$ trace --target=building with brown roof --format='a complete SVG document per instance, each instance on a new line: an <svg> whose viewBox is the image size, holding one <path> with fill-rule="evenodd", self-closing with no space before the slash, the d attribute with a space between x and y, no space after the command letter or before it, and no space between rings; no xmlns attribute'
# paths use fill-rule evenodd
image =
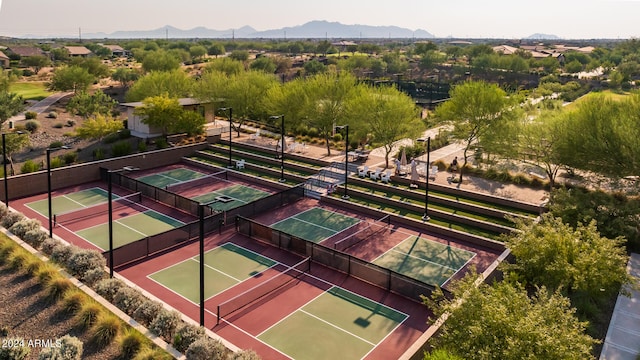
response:
<svg viewBox="0 0 640 360"><path fill-rule="evenodd" d="M10 67L10 58L7 56L1 51L0 52L0 67L5 69Z"/></svg>
<svg viewBox="0 0 640 360"><path fill-rule="evenodd" d="M36 47L24 46L12 46L6 50L21 57L42 56L46 55L44 51L41 49Z"/></svg>
<svg viewBox="0 0 640 360"><path fill-rule="evenodd" d="M92 55L93 55L92 51L87 48L83 46L65 46L64 48L69 54L69 56L74 57L88 57Z"/></svg>

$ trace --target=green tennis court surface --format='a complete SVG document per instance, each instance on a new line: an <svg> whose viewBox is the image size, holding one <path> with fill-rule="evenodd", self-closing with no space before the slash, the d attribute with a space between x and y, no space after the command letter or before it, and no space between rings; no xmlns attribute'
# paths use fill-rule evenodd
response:
<svg viewBox="0 0 640 360"><path fill-rule="evenodd" d="M298 360L303 359L361 359L367 354L408 318L408 315L371 300L338 287L333 287L257 336L261 340L289 356Z"/></svg>
<svg viewBox="0 0 640 360"><path fill-rule="evenodd" d="M293 236L317 243L330 237L360 222L359 219L331 211L316 207L273 224L271 227Z"/></svg>
<svg viewBox="0 0 640 360"><path fill-rule="evenodd" d="M270 195L270 193L257 189L242 185L233 185L203 195L197 196L192 199L204 204L205 203L212 203L208 206L215 210L220 211L224 211L232 209Z"/></svg>
<svg viewBox="0 0 640 360"><path fill-rule="evenodd" d="M276 261L258 254L232 243L226 243L205 253L204 257L205 263L205 300L251 277L255 276L276 265ZM150 278L191 301L195 303L199 303L199 284L198 280L200 264L198 255L166 268L148 276Z"/></svg>
<svg viewBox="0 0 640 360"><path fill-rule="evenodd" d="M171 185L177 183L194 179L206 176L204 173L185 168L177 168L175 169L140 177L136 179L149 185L165 189L164 188L168 185Z"/></svg>
<svg viewBox="0 0 640 360"><path fill-rule="evenodd" d="M83 208L102 203L106 203L108 200L108 193L106 190L96 187L68 194L52 197L52 214L56 214L63 213ZM44 199L26 204L26 206L46 217L48 216L48 199Z"/></svg>
<svg viewBox="0 0 640 360"><path fill-rule="evenodd" d="M149 209L147 211L115 220L112 223L114 248L154 235L183 226L184 223L173 218ZM104 250L108 249L108 223L105 223L75 232L79 236Z"/></svg>
<svg viewBox="0 0 640 360"><path fill-rule="evenodd" d="M465 250L453 247L424 238L411 236L373 261L373 263L428 284L438 285L442 285L469 261L475 256L475 253Z"/></svg>

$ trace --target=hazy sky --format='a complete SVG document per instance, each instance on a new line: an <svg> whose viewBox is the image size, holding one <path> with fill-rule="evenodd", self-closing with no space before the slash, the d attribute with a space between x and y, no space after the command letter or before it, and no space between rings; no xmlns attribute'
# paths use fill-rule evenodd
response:
<svg viewBox="0 0 640 360"><path fill-rule="evenodd" d="M481 37L521 38L537 33L550 34L569 39L610 38L623 38L640 37L640 0L373 0L330 0L316 1L294 0L185 0L179 1L155 0L0 0L0 36L77 36L80 28L82 33L109 32L120 30L150 30L169 25L182 29L189 29L199 26L217 30L235 29L248 25L259 31L299 25L314 20L324 20L350 24L377 25L393 25L414 30L423 29L439 37Z"/></svg>

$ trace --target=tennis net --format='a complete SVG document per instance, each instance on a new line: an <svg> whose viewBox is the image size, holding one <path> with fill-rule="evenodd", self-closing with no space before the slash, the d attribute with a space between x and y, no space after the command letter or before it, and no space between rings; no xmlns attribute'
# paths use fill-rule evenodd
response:
<svg viewBox="0 0 640 360"><path fill-rule="evenodd" d="M343 251L356 244L364 240L366 240L378 233L386 231L391 225L390 216L388 215L374 221L367 220L359 222L358 226L353 228L350 234L334 243L334 249L341 251Z"/></svg>
<svg viewBox="0 0 640 360"><path fill-rule="evenodd" d="M222 303L217 306L217 323L219 324L221 318L226 316L256 301L261 299L294 280L309 272L311 264L311 258L309 257L288 268L284 271L265 281Z"/></svg>
<svg viewBox="0 0 640 360"><path fill-rule="evenodd" d="M109 200L83 208L66 212L55 214L53 216L54 224L58 225L67 224L108 213L109 209ZM120 196L112 200L112 210L115 211L126 208L131 208L139 205L142 201L142 192L137 192L123 196Z"/></svg>
<svg viewBox="0 0 640 360"><path fill-rule="evenodd" d="M226 170L222 170L224 171L217 172L193 179L186 180L164 186L166 190L176 193L178 193L199 187L212 184L217 182L232 183L232 182L228 180L228 174Z"/></svg>

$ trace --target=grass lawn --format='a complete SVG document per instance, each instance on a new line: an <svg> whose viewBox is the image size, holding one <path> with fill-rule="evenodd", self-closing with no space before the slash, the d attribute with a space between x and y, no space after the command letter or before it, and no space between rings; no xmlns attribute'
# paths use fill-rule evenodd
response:
<svg viewBox="0 0 640 360"><path fill-rule="evenodd" d="M626 98L631 93L620 91L605 90L603 91L595 92L591 92L578 99L565 107L565 109L570 110L574 110L577 105L586 100L592 98L596 96L605 96L605 98L617 101L619 101Z"/></svg>
<svg viewBox="0 0 640 360"><path fill-rule="evenodd" d="M41 82L20 82L18 83L13 83L10 87L10 91L22 96L26 100L41 100L45 98L51 94L51 92L47 91L45 83Z"/></svg>

